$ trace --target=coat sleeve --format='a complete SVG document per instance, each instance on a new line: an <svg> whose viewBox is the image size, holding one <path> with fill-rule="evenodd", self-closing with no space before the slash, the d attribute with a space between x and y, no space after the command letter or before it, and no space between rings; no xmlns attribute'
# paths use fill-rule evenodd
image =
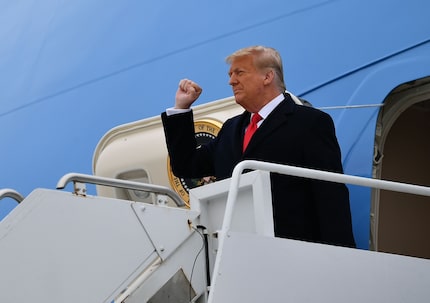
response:
<svg viewBox="0 0 430 303"><path fill-rule="evenodd" d="M198 148L194 128L193 114L191 110L190 112L182 113L168 116L164 111L161 115L167 148L173 173L178 177L189 178L199 178L212 175L213 173L213 167L211 158L206 148Z"/></svg>
<svg viewBox="0 0 430 303"><path fill-rule="evenodd" d="M345 184L314 180L311 181L312 187L312 193L316 211L316 216L319 223L321 240L326 243L337 243L346 246L355 247L355 241L353 237L349 197L349 191ZM322 112L314 121L310 128L308 143L305 154L310 168L318 169L332 172L343 173L341 158L341 151L336 137L334 124L331 118L328 114Z"/></svg>

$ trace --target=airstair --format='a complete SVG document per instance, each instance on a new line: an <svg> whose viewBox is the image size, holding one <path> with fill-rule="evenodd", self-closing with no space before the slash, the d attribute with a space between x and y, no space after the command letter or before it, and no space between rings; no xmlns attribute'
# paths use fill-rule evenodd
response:
<svg viewBox="0 0 430 303"><path fill-rule="evenodd" d="M269 171L330 181L430 196L430 188L426 187L253 161L243 161L235 168L232 178L190 190L190 208L184 207L180 198L170 189L155 185L72 173L59 180L57 188L64 189L68 183L74 183L73 193L62 190L37 189L24 198L12 190L0 190L0 199L5 196L22 200L16 208L0 222L0 302L70 302L143 303L194 302L198 303L261 302L428 302L430 298L430 260L391 254L298 241L274 237L272 215ZM86 195L85 183L155 192L158 196L157 203L151 204L104 197ZM176 202L175 208L165 204L166 196Z"/></svg>

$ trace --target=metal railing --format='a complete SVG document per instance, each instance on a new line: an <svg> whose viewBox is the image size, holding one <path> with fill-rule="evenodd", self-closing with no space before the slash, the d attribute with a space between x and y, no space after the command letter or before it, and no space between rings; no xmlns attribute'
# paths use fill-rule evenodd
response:
<svg viewBox="0 0 430 303"><path fill-rule="evenodd" d="M226 206L225 214L222 229L224 235L230 229L235 202L237 198L239 187L240 177L243 171L248 169L255 170L259 170L277 173L294 176L333 182L339 183L350 184L374 188L413 194L426 196L430 196L430 187L409 184L391 181L354 176L318 170L285 165L252 160L246 160L237 164L233 171Z"/></svg>
<svg viewBox="0 0 430 303"><path fill-rule="evenodd" d="M79 194L83 190L79 187L78 183L87 183L115 187L148 192L159 194L166 195L172 199L178 207L186 206L184 202L178 194L169 188L152 184L138 182L104 177L83 174L75 173L70 173L63 176L58 182L56 188L59 189L64 189L68 183L73 182L74 186L75 194ZM84 188L84 192L86 191Z"/></svg>
<svg viewBox="0 0 430 303"><path fill-rule="evenodd" d="M0 200L4 198L11 198L18 202L19 203L23 201L24 199L24 198L20 193L15 190L7 188L5 189L0 189Z"/></svg>

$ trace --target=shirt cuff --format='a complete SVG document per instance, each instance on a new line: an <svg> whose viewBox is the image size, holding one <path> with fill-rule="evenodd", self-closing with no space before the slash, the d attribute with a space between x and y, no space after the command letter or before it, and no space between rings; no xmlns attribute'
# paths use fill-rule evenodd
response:
<svg viewBox="0 0 430 303"><path fill-rule="evenodd" d="M179 109L171 107L171 108L166 109L166 114L167 116L183 113L191 111L191 108L187 109Z"/></svg>

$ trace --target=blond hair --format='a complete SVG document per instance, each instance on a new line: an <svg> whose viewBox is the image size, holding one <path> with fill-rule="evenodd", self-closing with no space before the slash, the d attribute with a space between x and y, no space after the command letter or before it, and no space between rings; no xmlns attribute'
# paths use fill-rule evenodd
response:
<svg viewBox="0 0 430 303"><path fill-rule="evenodd" d="M226 63L231 64L233 60L240 57L252 55L253 57L255 67L259 70L272 69L275 73L275 81L278 88L283 93L286 89L283 76L283 66L281 57L279 53L276 49L270 47L260 46L252 46L237 50L226 58Z"/></svg>

